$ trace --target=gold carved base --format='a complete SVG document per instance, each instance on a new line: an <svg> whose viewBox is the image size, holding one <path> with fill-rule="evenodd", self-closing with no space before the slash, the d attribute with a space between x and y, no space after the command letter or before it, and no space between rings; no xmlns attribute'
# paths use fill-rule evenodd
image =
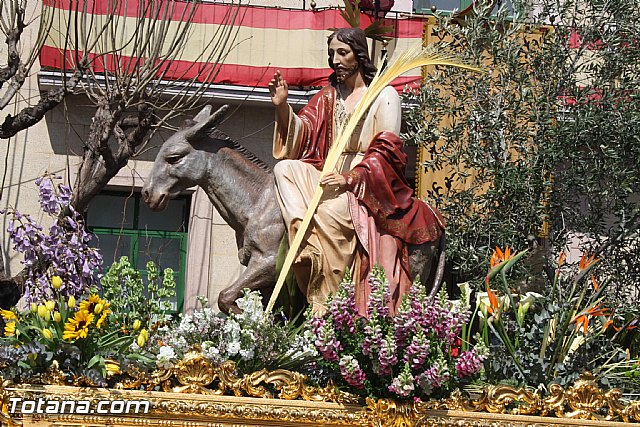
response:
<svg viewBox="0 0 640 427"><path fill-rule="evenodd" d="M3 426L17 427L74 426L143 426L156 427L190 426L227 427L244 426L359 426L385 427L452 426L494 427L599 426L637 426L638 424L600 420L561 418L481 412L470 412L466 410L446 410L430 409L428 404L401 404L385 400L369 401L367 406L326 402L243 397L184 393L136 391L66 386L21 386L4 388L4 396L19 397L22 401L44 399L47 403L55 400L90 401L92 414L7 414L11 402L5 398L1 420ZM149 401L149 412L136 414L96 414L97 403L102 400L136 402Z"/></svg>
<svg viewBox="0 0 640 427"><path fill-rule="evenodd" d="M529 427L560 426L640 426L640 401L626 401L618 390L602 391L588 373L570 387L551 386L546 396L527 390L503 386L489 386L478 399L466 399L458 391L448 399L403 403L385 399L360 401L357 397L336 390L332 385L322 388L307 386L301 374L282 370L258 372L238 378L231 362L213 368L199 353L191 353L174 367L148 375L135 372L125 376L111 368L119 380L114 389L76 386L87 383L83 378L68 378L54 367L39 379L49 385L13 384L5 381L0 384L0 425L5 426L184 426L366 426L377 427L464 426L525 426Z"/></svg>

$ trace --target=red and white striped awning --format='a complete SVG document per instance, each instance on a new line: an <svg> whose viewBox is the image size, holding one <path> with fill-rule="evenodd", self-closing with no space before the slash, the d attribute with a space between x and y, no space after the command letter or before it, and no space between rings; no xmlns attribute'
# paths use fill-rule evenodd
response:
<svg viewBox="0 0 640 427"><path fill-rule="evenodd" d="M267 7L240 6L238 17L238 43L229 53L214 80L216 84L265 88L278 68L291 86L305 88L324 86L331 71L328 67L326 38L330 33L329 28L343 27L347 25L336 9L328 9L316 11L283 9ZM204 79L211 64L200 62L202 51L220 26L225 24L229 5L221 3L199 3L192 19L193 29L180 61L175 62L164 79L191 78ZM41 50L40 61L43 68L53 70L64 70L63 57L70 61L75 55L71 52L63 53L68 11L78 3L73 0L44 0L45 4L54 14L54 26ZM391 55L396 51L401 51L421 43L425 19L416 18L386 19L386 24L394 27L387 49ZM141 0L129 0L119 5L115 12L125 20L136 21ZM89 0L90 7L84 6L99 20L100 16L113 12L109 9L114 0ZM400 77L393 84L400 91L405 85L420 81L420 70L416 69ZM363 28L370 24L371 16L362 15L360 24ZM172 19L179 20L182 12L179 7L174 10ZM92 66L110 68L109 61L102 61ZM381 44L377 42L376 55L381 51Z"/></svg>

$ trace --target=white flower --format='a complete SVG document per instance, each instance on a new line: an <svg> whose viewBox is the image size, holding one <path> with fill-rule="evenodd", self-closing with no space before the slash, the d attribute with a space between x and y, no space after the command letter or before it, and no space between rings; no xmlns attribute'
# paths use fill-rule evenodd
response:
<svg viewBox="0 0 640 427"><path fill-rule="evenodd" d="M158 354L156 359L156 363L159 368L164 369L168 369L173 367L176 356L174 349L170 346L161 346Z"/></svg>
<svg viewBox="0 0 640 427"><path fill-rule="evenodd" d="M202 354L216 365L220 364L224 361L220 351L213 342L209 341L202 342Z"/></svg>
<svg viewBox="0 0 640 427"><path fill-rule="evenodd" d="M230 342L227 346L226 353L230 356L235 356L240 351L241 345L239 341L235 340Z"/></svg>
<svg viewBox="0 0 640 427"><path fill-rule="evenodd" d="M250 360L253 358L255 353L253 348L249 348L251 349L241 349L239 352L240 356L244 359L246 360Z"/></svg>

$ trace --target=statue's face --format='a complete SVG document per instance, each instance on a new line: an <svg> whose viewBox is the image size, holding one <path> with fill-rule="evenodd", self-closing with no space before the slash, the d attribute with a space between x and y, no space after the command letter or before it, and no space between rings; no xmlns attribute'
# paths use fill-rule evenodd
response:
<svg viewBox="0 0 640 427"><path fill-rule="evenodd" d="M338 40L335 36L330 42L328 52L331 65L336 74L336 79L338 83L342 83L349 78L357 73L360 67L356 56L351 47L347 44Z"/></svg>

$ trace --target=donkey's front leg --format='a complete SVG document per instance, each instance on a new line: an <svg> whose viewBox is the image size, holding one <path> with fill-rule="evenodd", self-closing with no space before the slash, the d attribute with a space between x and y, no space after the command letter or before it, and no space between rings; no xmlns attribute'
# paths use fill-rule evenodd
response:
<svg viewBox="0 0 640 427"><path fill-rule="evenodd" d="M239 313L240 311L235 301L242 295L242 291L247 288L250 290L260 290L268 288L273 288L275 284L275 256L261 257L253 256L250 260L246 269L232 285L220 292L218 299L218 305L221 311L228 313L232 311Z"/></svg>

